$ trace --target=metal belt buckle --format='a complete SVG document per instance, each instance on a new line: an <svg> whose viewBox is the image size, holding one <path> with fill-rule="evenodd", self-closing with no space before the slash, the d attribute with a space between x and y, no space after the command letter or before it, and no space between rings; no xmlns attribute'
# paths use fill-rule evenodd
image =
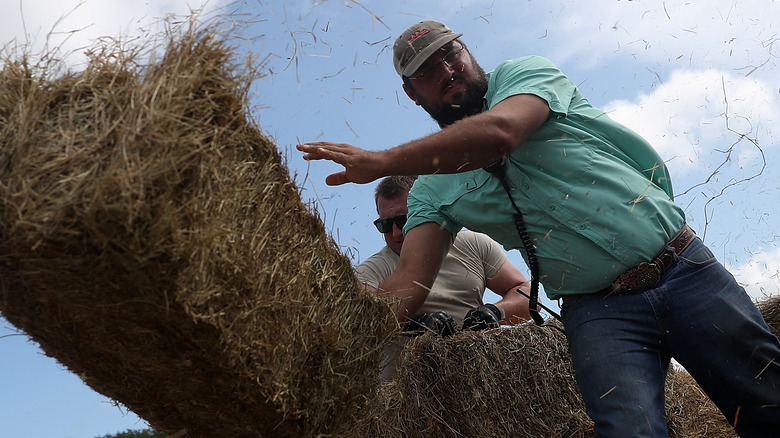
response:
<svg viewBox="0 0 780 438"><path fill-rule="evenodd" d="M642 262L635 267L630 269L619 276L613 284L613 291L619 293L638 293L646 291L656 284L660 278L660 269L654 262Z"/></svg>

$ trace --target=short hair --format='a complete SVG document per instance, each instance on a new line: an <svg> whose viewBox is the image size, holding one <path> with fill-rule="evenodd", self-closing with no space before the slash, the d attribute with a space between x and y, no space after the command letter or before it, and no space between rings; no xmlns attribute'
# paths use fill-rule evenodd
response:
<svg viewBox="0 0 780 438"><path fill-rule="evenodd" d="M375 203L380 196L386 199L394 199L404 194L408 193L418 176L389 176L382 179L376 187L375 194Z"/></svg>

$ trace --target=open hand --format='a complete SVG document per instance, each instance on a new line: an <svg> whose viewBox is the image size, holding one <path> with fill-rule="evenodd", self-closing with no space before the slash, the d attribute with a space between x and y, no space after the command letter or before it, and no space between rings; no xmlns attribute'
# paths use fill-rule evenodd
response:
<svg viewBox="0 0 780 438"><path fill-rule="evenodd" d="M382 161L377 152L370 152L348 144L327 142L312 142L314 143L298 144L296 148L304 153L304 160L329 160L344 166L346 170L329 175L326 179L327 185L339 185L350 182L362 184L371 182L385 175L381 172Z"/></svg>

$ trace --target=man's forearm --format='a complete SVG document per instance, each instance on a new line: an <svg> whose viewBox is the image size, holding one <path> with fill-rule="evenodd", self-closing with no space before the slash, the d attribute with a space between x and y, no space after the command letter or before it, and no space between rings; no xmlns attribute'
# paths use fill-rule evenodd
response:
<svg viewBox="0 0 780 438"><path fill-rule="evenodd" d="M378 293L392 300L397 306L397 316L399 323L403 324L418 311L425 301L452 243L452 235L437 224L432 222L428 222L419 225L408 231L401 251L399 262L392 274L380 284Z"/></svg>
<svg viewBox="0 0 780 438"><path fill-rule="evenodd" d="M395 307L397 320L402 326L421 308L427 297L430 290L421 283L407 278L401 273L396 274L394 273L383 282L376 291L379 295L384 297L393 303Z"/></svg>
<svg viewBox="0 0 780 438"><path fill-rule="evenodd" d="M416 174L455 173L484 167L505 156L509 155L546 121L550 113L550 109L546 101L534 95L514 95L502 101L490 110L461 120L434 134L387 151L391 175L400 172L407 175Z"/></svg>
<svg viewBox="0 0 780 438"><path fill-rule="evenodd" d="M327 142L315 142L297 145L306 160L331 160L344 166L344 170L330 175L326 179L326 184L335 185L350 183L368 183L384 176L399 175L418 175L442 173L455 173L484 167L509 154L520 145L545 122L551 112L545 100L533 95L517 95L505 99L490 110L457 122L439 132L394 148L378 152L369 151L347 144Z"/></svg>
<svg viewBox="0 0 780 438"><path fill-rule="evenodd" d="M501 300L494 304L505 312L505 319L501 322L508 324L513 325L530 320L529 305L528 298L517 292L517 289L521 289L527 294L530 290L530 283L525 281L507 290L503 295Z"/></svg>
<svg viewBox="0 0 780 438"><path fill-rule="evenodd" d="M509 154L517 145L501 126L501 120L494 115L486 112L460 121L438 132L422 138L382 152L382 159L386 164L386 173L390 174L417 175L443 173L456 173L481 168Z"/></svg>

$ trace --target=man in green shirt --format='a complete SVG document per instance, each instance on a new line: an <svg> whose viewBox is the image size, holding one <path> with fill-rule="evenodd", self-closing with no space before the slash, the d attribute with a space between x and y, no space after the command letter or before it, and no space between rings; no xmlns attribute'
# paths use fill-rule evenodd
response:
<svg viewBox="0 0 780 438"><path fill-rule="evenodd" d="M541 282L550 299L563 298L562 316L578 382L598 436L665 436L664 381L671 358L676 358L700 384L742 436L774 436L780 428L780 344L748 296L685 223L684 213L673 201L671 181L661 158L644 139L591 106L569 79L548 60L534 55L505 62L486 75L455 32L440 23L426 20L409 28L395 41L393 61L407 95L430 114L443 129L437 133L385 151L370 152L345 144L323 142L299 145L306 159L328 159L344 165L345 170L327 177L328 184L365 183L386 175L422 174L409 193L405 241L396 272L380 285L380 290L398 303L398 321L404 321L420 307L456 232L462 227L485 233L508 249L519 249L532 269L532 282Z"/></svg>

